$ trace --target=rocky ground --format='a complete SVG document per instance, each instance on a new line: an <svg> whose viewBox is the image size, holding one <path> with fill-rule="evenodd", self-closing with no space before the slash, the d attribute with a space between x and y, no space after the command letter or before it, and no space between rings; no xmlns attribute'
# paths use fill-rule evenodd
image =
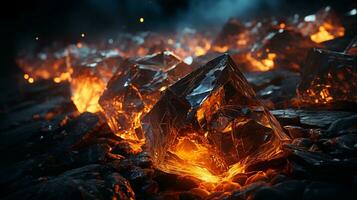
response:
<svg viewBox="0 0 357 200"><path fill-rule="evenodd" d="M70 99L69 87L66 83L56 84L42 81L31 85L24 85L21 93L10 93L3 102L0 119L1 164L0 177L0 199L289 199L356 199L357 184L357 112L353 111L322 110L315 108L284 108L284 99L274 99L274 95L290 97L295 92L284 88L288 87L286 77L294 80L294 76L282 77L281 73L273 73L265 78L261 76L246 75L262 99L280 101L272 112L292 139L292 143L284 147L286 157L266 163L275 170L268 170L263 166L256 166L247 173L236 176L231 183L203 189L198 181L192 178L168 174L155 169L148 155L144 152L135 154L128 143L113 135L101 115L88 113L79 114Z"/></svg>

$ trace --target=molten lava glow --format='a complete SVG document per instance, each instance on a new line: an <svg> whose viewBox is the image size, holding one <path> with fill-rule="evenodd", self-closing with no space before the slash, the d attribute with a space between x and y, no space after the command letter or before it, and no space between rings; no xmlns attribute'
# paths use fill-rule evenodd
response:
<svg viewBox="0 0 357 200"><path fill-rule="evenodd" d="M98 102L99 99L107 84L100 79L94 76L88 76L84 75L72 80L71 84L72 96L72 100L79 112L90 112L94 113L102 110Z"/></svg>
<svg viewBox="0 0 357 200"><path fill-rule="evenodd" d="M251 67L250 69L253 71L268 71L274 68L275 65L274 60L275 60L277 55L274 53L269 53L267 54L267 58L260 60L258 60L251 55L251 53L248 53L246 56L247 61L250 63Z"/></svg>
<svg viewBox="0 0 357 200"><path fill-rule="evenodd" d="M310 39L317 43L320 43L326 41L331 40L337 37L341 37L345 35L344 34L345 31L343 27L337 27L325 22L324 24L320 26L318 32L315 33L310 36Z"/></svg>
<svg viewBox="0 0 357 200"><path fill-rule="evenodd" d="M179 138L179 142L175 149L172 150L175 155L180 159L175 165L176 170L183 170L190 174L194 177L198 178L207 182L212 182L214 183L219 181L219 177L206 168L202 167L197 164L202 164L209 165L209 163L206 163L209 157L213 156L211 151L205 146L185 137L180 139Z"/></svg>
<svg viewBox="0 0 357 200"><path fill-rule="evenodd" d="M239 164L232 165L227 172L222 174L218 170L217 168L215 172L215 165L220 164L225 168L229 168L224 164L223 158L219 158L219 154L207 143L201 141L199 142L193 139L193 134L191 135L179 138L176 145L170 149L173 159L169 159L165 165L161 165L161 170L165 171L169 173L172 172L186 174L201 180L207 183L213 183L217 184L223 181L228 180L235 175L243 172L243 167Z"/></svg>
<svg viewBox="0 0 357 200"><path fill-rule="evenodd" d="M238 163L234 164L230 166L224 166L226 171L222 173L215 171L211 170L215 168L213 165L219 163L217 162L222 162L222 165L225 165L223 160L219 158L218 153L213 150L209 145L200 143L194 140L190 137L181 137L178 141L177 145L170 150L171 154L175 158L167 160L167 164L159 166L161 170L162 170L168 173L176 173L188 174L193 177L203 181L202 186L204 187L208 184L213 184L218 185L226 181L230 181L235 176L240 173L244 173L244 164Z"/></svg>

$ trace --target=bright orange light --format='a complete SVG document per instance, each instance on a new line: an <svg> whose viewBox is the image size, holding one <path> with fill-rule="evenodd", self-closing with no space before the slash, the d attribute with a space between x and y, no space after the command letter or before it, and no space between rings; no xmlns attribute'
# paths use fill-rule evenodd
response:
<svg viewBox="0 0 357 200"><path fill-rule="evenodd" d="M211 46L210 42L207 40L202 40L201 43L202 41L203 45L197 46L194 48L194 55L196 56L200 56L204 55L210 50Z"/></svg>
<svg viewBox="0 0 357 200"><path fill-rule="evenodd" d="M167 88L167 86L164 86L159 89L161 92L166 90Z"/></svg>
<svg viewBox="0 0 357 200"><path fill-rule="evenodd" d="M308 95L312 98L314 98L314 103L319 104L327 104L333 101L334 100L332 96L330 94L329 89L332 87L329 85L322 85L318 84L320 85L315 85L315 88L309 89L306 91Z"/></svg>
<svg viewBox="0 0 357 200"><path fill-rule="evenodd" d="M175 146L170 149L170 152L175 155L173 159L169 159L165 161L166 162L158 166L162 171L169 173L187 174L200 180L204 181L203 185L208 183L219 184L225 181L229 180L237 174L244 172L244 167L239 163L230 166L226 172L222 173L214 170L213 163L211 162L220 162L221 159L219 155L212 149L208 143L200 143L189 136L186 136L179 138ZM224 165L223 162L220 164Z"/></svg>
<svg viewBox="0 0 357 200"><path fill-rule="evenodd" d="M56 83L60 83L61 81L62 80L58 77L56 77L52 80Z"/></svg>
<svg viewBox="0 0 357 200"><path fill-rule="evenodd" d="M24 79L27 79L25 80L29 79L30 76L28 74L24 74Z"/></svg>
<svg viewBox="0 0 357 200"><path fill-rule="evenodd" d="M280 29L284 29L286 27L285 23L281 23L279 26Z"/></svg>
<svg viewBox="0 0 357 200"><path fill-rule="evenodd" d="M28 81L30 84L34 83L34 80L31 76L29 79L28 77Z"/></svg>
<svg viewBox="0 0 357 200"><path fill-rule="evenodd" d="M228 46L213 46L212 50L213 49L215 51L222 53L226 52L228 50Z"/></svg>
<svg viewBox="0 0 357 200"><path fill-rule="evenodd" d="M79 42L76 44L77 48L82 48L83 47L82 43Z"/></svg>
<svg viewBox="0 0 357 200"><path fill-rule="evenodd" d="M325 23L319 27L319 31L315 33L310 36L310 39L317 43L320 43L326 41L331 40L337 37L341 37L344 36L344 31L345 31L343 27L336 27L328 23Z"/></svg>
<svg viewBox="0 0 357 200"><path fill-rule="evenodd" d="M106 85L103 81L96 77L92 76L86 76L84 73L83 76L77 77L71 81L72 100L79 112L90 112L94 113L99 111L102 109L101 108L98 102L99 99L106 86Z"/></svg>
<svg viewBox="0 0 357 200"><path fill-rule="evenodd" d="M252 68L250 69L253 71L268 71L272 69L273 69L275 64L274 61L275 60L277 55L274 53L268 53L267 58L263 59L260 61L255 58L249 53L246 56L247 61L249 62Z"/></svg>

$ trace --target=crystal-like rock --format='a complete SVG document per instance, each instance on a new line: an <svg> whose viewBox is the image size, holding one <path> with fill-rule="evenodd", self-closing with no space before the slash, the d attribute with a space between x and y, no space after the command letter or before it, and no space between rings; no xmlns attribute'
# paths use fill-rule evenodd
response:
<svg viewBox="0 0 357 200"><path fill-rule="evenodd" d="M203 180L214 182L218 181L223 175L228 176L240 172L246 166L258 162L270 159L279 154L281 142L290 140L283 132L278 122L260 102L242 74L229 56L225 54L209 62L191 73L168 88L160 99L142 120L142 125L146 138L147 150L153 158L155 166L167 172L194 176Z"/></svg>
<svg viewBox="0 0 357 200"><path fill-rule="evenodd" d="M191 67L183 63L180 59L170 52L164 51L164 52L155 54L129 61L129 62L122 66L125 70L115 75L109 82L105 91L99 101L100 105L104 110L105 115L110 126L114 133L126 139L134 139L132 140L142 139L143 137L140 133L140 120L143 115L149 111L159 98L161 93L168 86L191 71Z"/></svg>
<svg viewBox="0 0 357 200"><path fill-rule="evenodd" d="M328 104L336 102L357 102L357 57L343 53L336 52L320 49L312 49L308 55L302 73L302 78L298 88L298 95L303 102L314 104Z"/></svg>

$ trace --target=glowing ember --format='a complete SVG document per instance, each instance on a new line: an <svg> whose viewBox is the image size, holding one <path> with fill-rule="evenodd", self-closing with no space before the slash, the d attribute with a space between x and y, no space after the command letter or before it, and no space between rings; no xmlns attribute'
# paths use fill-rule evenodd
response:
<svg viewBox="0 0 357 200"><path fill-rule="evenodd" d="M260 103L256 98L253 90L228 55L223 55L211 61L174 84L167 89L162 97L142 120L143 127L147 141L148 150L153 158L156 167L166 172L184 175L189 175L205 181L215 183L226 180L235 175L244 172L247 166L276 157L281 153L280 145L290 139L282 131L279 124L274 118Z"/></svg>
<svg viewBox="0 0 357 200"><path fill-rule="evenodd" d="M34 79L31 77L29 78L28 79L29 84L30 83L34 83Z"/></svg>

